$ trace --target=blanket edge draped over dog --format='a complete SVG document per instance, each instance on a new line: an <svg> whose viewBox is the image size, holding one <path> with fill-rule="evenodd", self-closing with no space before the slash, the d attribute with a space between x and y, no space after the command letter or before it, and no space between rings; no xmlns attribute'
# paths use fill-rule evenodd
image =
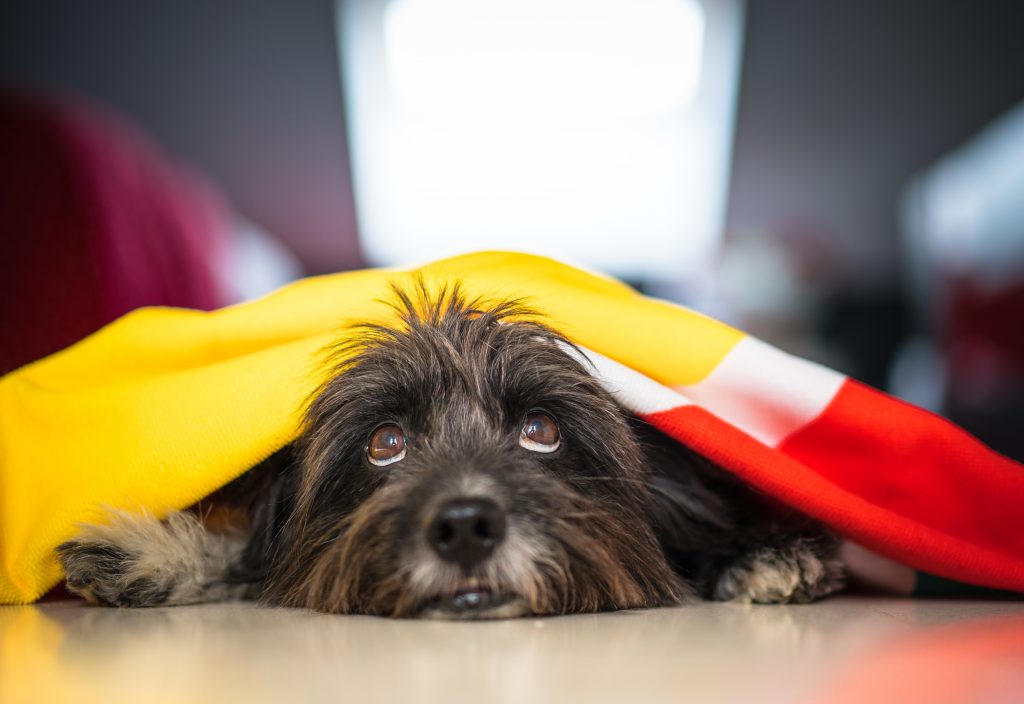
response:
<svg viewBox="0 0 1024 704"><path fill-rule="evenodd" d="M430 287L459 281L470 296L523 298L557 329L588 350L595 372L624 406L762 490L820 520L869 549L914 568L977 585L1024 592L1024 535L1018 514L1024 503L1024 469L948 422L813 363L786 354L724 324L684 308L642 296L613 280L530 254L488 252L445 259L413 271L368 270L304 279L262 299L210 312L155 307L134 311L66 350L0 377L0 603L30 603L62 578L53 548L74 534L78 523L101 520L109 509L144 510L158 516L191 505L298 436L302 406L321 381L321 350L346 335L348 322L391 319L387 288L421 274Z"/></svg>

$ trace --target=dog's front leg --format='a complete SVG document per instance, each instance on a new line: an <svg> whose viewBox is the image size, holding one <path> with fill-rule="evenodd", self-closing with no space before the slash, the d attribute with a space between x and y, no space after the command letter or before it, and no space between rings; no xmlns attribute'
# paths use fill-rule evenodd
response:
<svg viewBox="0 0 1024 704"><path fill-rule="evenodd" d="M239 560L246 543L245 536L210 533L194 514L182 512L173 514L163 521L151 517L121 513L114 515L111 523L84 526L75 538L58 546L57 553L65 572L68 588L96 604L113 606L136 607L198 603L246 597L250 585L234 583L230 579L233 565Z"/></svg>
<svg viewBox="0 0 1024 704"><path fill-rule="evenodd" d="M720 573L715 581L713 595L716 600L750 603L806 603L825 596L839 589L843 584L843 567L838 556L838 541L822 529L811 534L786 538L777 537L745 552Z"/></svg>

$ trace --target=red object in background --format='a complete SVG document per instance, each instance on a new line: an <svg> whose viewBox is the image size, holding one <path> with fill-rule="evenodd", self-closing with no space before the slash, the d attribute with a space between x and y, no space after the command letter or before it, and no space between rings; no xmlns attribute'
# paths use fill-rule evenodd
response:
<svg viewBox="0 0 1024 704"><path fill-rule="evenodd" d="M112 117L80 106L45 102L20 96L0 95L0 354L0 375L73 343L134 308L153 304L210 309L223 304L216 271L226 231L221 225L221 210L215 194L200 180L169 161L143 135Z"/></svg>
<svg viewBox="0 0 1024 704"><path fill-rule="evenodd" d="M943 334L944 345L949 354L952 400L983 403L988 396L1003 392L1013 383L1021 384L1024 380L1024 280L991 291L970 279L952 280L949 290L949 301Z"/></svg>

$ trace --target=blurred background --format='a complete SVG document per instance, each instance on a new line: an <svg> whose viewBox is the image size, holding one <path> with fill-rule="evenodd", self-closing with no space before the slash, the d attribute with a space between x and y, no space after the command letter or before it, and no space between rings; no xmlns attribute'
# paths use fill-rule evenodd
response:
<svg viewBox="0 0 1024 704"><path fill-rule="evenodd" d="M159 304L210 308L259 295L295 277L376 265L403 265L474 249L501 247L544 253L617 275L643 290L716 315L793 353L809 357L952 418L1005 454L1024 459L1024 4L1010 0L825 3L803 0L355 0L160 2L48 0L0 7L0 373L60 349L135 306Z"/></svg>

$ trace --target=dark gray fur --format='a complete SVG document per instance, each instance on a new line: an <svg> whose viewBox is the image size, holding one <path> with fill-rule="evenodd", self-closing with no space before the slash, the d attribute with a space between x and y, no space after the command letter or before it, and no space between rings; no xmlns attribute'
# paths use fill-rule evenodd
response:
<svg viewBox="0 0 1024 704"><path fill-rule="evenodd" d="M561 347L568 343L517 301L489 305L465 299L456 286L433 298L421 287L410 293L396 289L397 326L363 325L354 341L330 351L331 377L309 405L303 437L219 492L213 500L241 507L251 520L244 541L204 538L197 519L121 523L121 532L90 527L58 550L72 588L108 605L139 606L253 596L268 604L308 607L326 612L473 618L564 613L679 604L696 597L759 602L805 601L825 595L842 584L835 540L821 527L741 484L725 471L623 412L583 365ZM424 526L442 500L468 495L492 498L508 514L509 536L486 563L468 570L439 561L424 544ZM556 419L564 442L554 453L527 451L516 442L526 413L540 409ZM400 424L407 436L407 458L384 468L366 460L367 437L384 422ZM202 552L210 559L169 559L189 574L133 574L134 581L125 582L126 565L145 563L151 542L165 552L178 535L181 551ZM456 613L437 609L438 601L470 579L503 596L492 608Z"/></svg>

